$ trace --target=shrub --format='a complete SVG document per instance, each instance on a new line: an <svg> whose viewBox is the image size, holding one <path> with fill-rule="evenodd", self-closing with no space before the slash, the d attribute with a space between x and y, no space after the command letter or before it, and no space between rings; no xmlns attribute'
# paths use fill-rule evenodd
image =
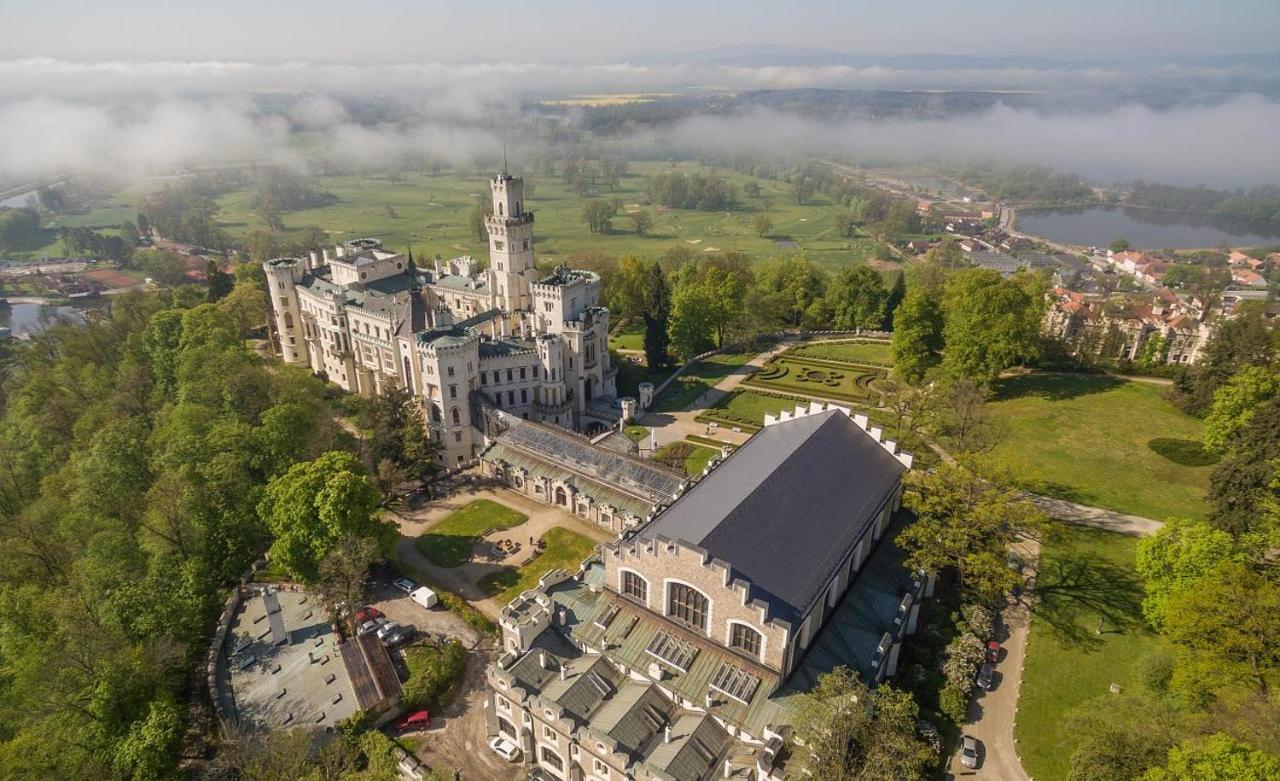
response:
<svg viewBox="0 0 1280 781"><path fill-rule="evenodd" d="M943 714L957 724L962 724L966 721L969 695L969 690L948 683L942 690L939 696L939 706Z"/></svg>
<svg viewBox="0 0 1280 781"><path fill-rule="evenodd" d="M989 639L995 636L995 613L987 607L977 604L970 604L962 606L961 613L971 633L980 639Z"/></svg>
<svg viewBox="0 0 1280 781"><path fill-rule="evenodd" d="M409 672L409 676L403 687L403 701L410 708L442 709L449 704L465 669L466 653L461 644L454 638L450 638L439 644L415 646L406 653L406 662Z"/></svg>
<svg viewBox="0 0 1280 781"><path fill-rule="evenodd" d="M972 633L967 632L951 640L946 649L946 658L943 665L943 671L949 686L963 687L966 696L974 683L974 678L985 657L985 649L982 641Z"/></svg>

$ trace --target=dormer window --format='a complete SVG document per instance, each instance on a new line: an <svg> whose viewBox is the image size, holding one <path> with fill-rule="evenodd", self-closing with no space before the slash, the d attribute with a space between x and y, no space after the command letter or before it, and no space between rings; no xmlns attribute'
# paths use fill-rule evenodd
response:
<svg viewBox="0 0 1280 781"><path fill-rule="evenodd" d="M758 658L762 645L762 635L751 627L741 623L733 623L730 627L729 645L749 656Z"/></svg>

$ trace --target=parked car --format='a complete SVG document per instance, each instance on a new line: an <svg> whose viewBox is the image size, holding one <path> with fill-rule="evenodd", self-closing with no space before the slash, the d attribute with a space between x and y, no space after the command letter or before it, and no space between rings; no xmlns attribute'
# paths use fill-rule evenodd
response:
<svg viewBox="0 0 1280 781"><path fill-rule="evenodd" d="M402 732L419 729L426 729L429 724L430 718L428 710L421 710L405 714L395 721L395 727L397 731Z"/></svg>
<svg viewBox="0 0 1280 781"><path fill-rule="evenodd" d="M1023 565L1020 556L1015 552L1011 552L1008 554L1007 563L1008 568L1014 572L1021 573L1023 569Z"/></svg>
<svg viewBox="0 0 1280 781"><path fill-rule="evenodd" d="M376 608L367 606L357 611L355 615L355 620L357 625L361 625L368 621L384 618L384 613Z"/></svg>
<svg viewBox="0 0 1280 781"><path fill-rule="evenodd" d="M417 587L413 581L406 578L397 578L392 582L392 586L406 594L412 593Z"/></svg>
<svg viewBox="0 0 1280 781"><path fill-rule="evenodd" d="M416 628L411 625L403 625L388 633L383 639L384 644L391 648L398 646L411 640L416 635Z"/></svg>
<svg viewBox="0 0 1280 781"><path fill-rule="evenodd" d="M993 682L994 666L991 662L985 662L982 666L977 677L977 685L984 690L990 690Z"/></svg>
<svg viewBox="0 0 1280 781"><path fill-rule="evenodd" d="M439 601L437 594L431 589L427 587L419 587L410 592L410 598L416 603L426 609L430 609L437 605Z"/></svg>
<svg viewBox="0 0 1280 781"><path fill-rule="evenodd" d="M556 778L546 771L541 768L536 767L531 770L527 776L527 781L559 781Z"/></svg>
<svg viewBox="0 0 1280 781"><path fill-rule="evenodd" d="M999 661L999 658L1001 650L1001 645L998 640L992 639L987 642L986 647L986 661L993 664Z"/></svg>
<svg viewBox="0 0 1280 781"><path fill-rule="evenodd" d="M388 621L384 616L366 621L360 625L357 630L357 635L360 636L379 630Z"/></svg>
<svg viewBox="0 0 1280 781"><path fill-rule="evenodd" d="M977 739L971 736L966 735L962 737L961 756L961 762L964 767L974 769L978 768L978 743Z"/></svg>
<svg viewBox="0 0 1280 781"><path fill-rule="evenodd" d="M376 636L381 640L386 641L387 637L401 629L401 624L397 621L391 620L384 623L376 629Z"/></svg>
<svg viewBox="0 0 1280 781"><path fill-rule="evenodd" d="M520 758L520 750L512 743L504 737L498 736L491 739L488 744L491 750L508 762L514 762Z"/></svg>

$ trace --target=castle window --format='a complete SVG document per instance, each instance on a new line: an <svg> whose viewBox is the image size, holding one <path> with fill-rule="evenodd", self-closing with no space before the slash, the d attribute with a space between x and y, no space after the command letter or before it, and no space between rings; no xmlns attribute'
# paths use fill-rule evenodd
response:
<svg viewBox="0 0 1280 781"><path fill-rule="evenodd" d="M454 407L451 411L451 417L453 425L459 425L461 421L460 420L460 412L458 408Z"/></svg>
<svg viewBox="0 0 1280 781"><path fill-rule="evenodd" d="M457 397L457 385L452 385L452 383L449 387L449 396L451 399Z"/></svg>
<svg viewBox="0 0 1280 781"><path fill-rule="evenodd" d="M563 773L563 762L560 756L555 752L544 746L541 749L541 759L543 763L555 769L556 772Z"/></svg>
<svg viewBox="0 0 1280 781"><path fill-rule="evenodd" d="M506 369L506 378L507 382L513 382L513 373L512 369Z"/></svg>
<svg viewBox="0 0 1280 781"><path fill-rule="evenodd" d="M508 404L512 406L515 405L515 391L508 391Z"/></svg>
<svg viewBox="0 0 1280 781"><path fill-rule="evenodd" d="M494 240L494 249L499 251L504 250L504 242L499 240Z"/></svg>
<svg viewBox="0 0 1280 781"><path fill-rule="evenodd" d="M447 376L452 377L455 375L455 369L453 366L449 366L448 368L447 366Z"/></svg>
<svg viewBox="0 0 1280 781"><path fill-rule="evenodd" d="M709 609L709 600L699 591L689 586L680 583L670 582L668 586L668 598L667 615L681 623L705 631L707 627L707 620Z"/></svg>
<svg viewBox="0 0 1280 781"><path fill-rule="evenodd" d="M735 623L730 626L730 646L742 651L750 656L758 657L762 644L762 638L761 634L745 624Z"/></svg>
<svg viewBox="0 0 1280 781"><path fill-rule="evenodd" d="M647 604L647 598L648 584L639 574L629 571L623 571L621 580L622 592L625 595Z"/></svg>
<svg viewBox="0 0 1280 781"><path fill-rule="evenodd" d="M503 207L504 209L502 202L498 202L498 212L499 216L503 216Z"/></svg>
<svg viewBox="0 0 1280 781"><path fill-rule="evenodd" d="M519 376L521 380L526 380L526 367L520 367L519 372Z"/></svg>
<svg viewBox="0 0 1280 781"><path fill-rule="evenodd" d="M527 393L527 389L521 389L520 393L521 399L521 403L524 404L528 402Z"/></svg>
<svg viewBox="0 0 1280 781"><path fill-rule="evenodd" d="M530 240L526 239L523 242L523 249L528 251L529 247L529 241Z"/></svg>
<svg viewBox="0 0 1280 781"><path fill-rule="evenodd" d="M483 371L479 373L480 381L480 385L486 385L487 381L488 373Z"/></svg>

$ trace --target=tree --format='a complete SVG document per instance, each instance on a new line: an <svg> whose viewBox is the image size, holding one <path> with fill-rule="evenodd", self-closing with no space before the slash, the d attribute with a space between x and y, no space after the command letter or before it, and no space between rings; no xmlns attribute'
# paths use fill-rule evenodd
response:
<svg viewBox="0 0 1280 781"><path fill-rule="evenodd" d="M1126 251L1130 249L1130 242L1124 238L1116 238L1110 245L1111 251L1117 253Z"/></svg>
<svg viewBox="0 0 1280 781"><path fill-rule="evenodd" d="M881 329L891 333L894 329L894 313L905 297L906 291L905 273L900 271L895 277L894 282L887 295L884 306L884 316Z"/></svg>
<svg viewBox="0 0 1280 781"><path fill-rule="evenodd" d="M1136 568L1143 579L1146 595L1143 601L1143 612L1149 623L1158 630L1163 627L1170 600L1222 563L1241 560L1241 556L1231 535L1213 527L1206 521L1171 518L1153 535L1138 541Z"/></svg>
<svg viewBox="0 0 1280 781"><path fill-rule="evenodd" d="M942 358L944 321L940 302L924 288L913 286L908 288L905 297L894 313L894 327L891 344L895 372L911 384L919 383L929 371L941 363Z"/></svg>
<svg viewBox="0 0 1280 781"><path fill-rule="evenodd" d="M1198 781L1267 781L1280 777L1280 759L1252 748L1223 733L1216 733L1203 741L1187 740L1169 750L1166 764L1162 767L1150 768L1142 777L1142 781L1183 781L1187 779Z"/></svg>
<svg viewBox="0 0 1280 781"><path fill-rule="evenodd" d="M1105 694L1096 699L1086 701L1068 713L1064 729L1069 734L1078 735L1078 743L1070 758L1069 781L1108 781L1137 778L1144 770L1161 761L1175 741L1177 732L1183 729L1182 714L1164 699L1154 697L1144 692L1126 692L1121 695Z"/></svg>
<svg viewBox="0 0 1280 781"><path fill-rule="evenodd" d="M669 362L668 352L670 341L669 332L670 322L671 298L669 286L666 275L656 260L648 265L645 276L647 280L642 306L642 315L645 327L643 345L647 366L654 368L666 366Z"/></svg>
<svg viewBox="0 0 1280 781"><path fill-rule="evenodd" d="M807 311L824 298L827 279L823 271L802 255L793 254L778 260L767 261L759 266L756 274L755 309L761 313L766 326L802 326Z"/></svg>
<svg viewBox="0 0 1280 781"><path fill-rule="evenodd" d="M900 443L914 439L933 417L936 408L937 396L932 386L914 386L896 377L889 377L877 384L881 395L881 406L889 412L892 417L892 431L895 439Z"/></svg>
<svg viewBox="0 0 1280 781"><path fill-rule="evenodd" d="M805 176L798 176L793 183L793 193L796 203L800 205L804 204L814 195L816 188L816 184L812 178Z"/></svg>
<svg viewBox="0 0 1280 781"><path fill-rule="evenodd" d="M671 314L668 329L671 346L680 357L686 361L713 348L714 344L712 339L714 324L711 314L713 304L706 290L699 284L684 284L677 287L672 297Z"/></svg>
<svg viewBox="0 0 1280 781"><path fill-rule="evenodd" d="M1220 686L1244 684L1265 695L1270 692L1280 671L1280 645L1275 641L1280 635L1280 586L1242 562L1228 562L1220 565L1198 580L1173 594L1167 601L1163 634L1182 651L1175 673L1175 687L1180 681L1185 686L1205 690Z"/></svg>
<svg viewBox="0 0 1280 781"><path fill-rule="evenodd" d="M1249 424L1256 410L1263 402L1280 394L1280 376L1268 368L1253 365L1244 367L1214 392L1212 405L1206 417L1203 435L1205 448L1217 452L1222 452L1239 431Z"/></svg>
<svg viewBox="0 0 1280 781"><path fill-rule="evenodd" d="M957 454L972 454L986 451L995 445L997 436L986 405L991 391L971 379L955 380L944 380L935 391L937 402L935 409L939 432L945 438L950 449Z"/></svg>
<svg viewBox="0 0 1280 781"><path fill-rule="evenodd" d="M137 781L158 781L172 777L182 730L181 712L171 698L166 695L150 702L146 719L134 723L116 751L114 765L118 771Z"/></svg>
<svg viewBox="0 0 1280 781"><path fill-rule="evenodd" d="M615 214L615 207L610 203L602 199L590 199L583 205L583 221L587 223L590 233L595 234L607 234L611 229L611 221Z"/></svg>
<svg viewBox="0 0 1280 781"><path fill-rule="evenodd" d="M742 277L725 268L712 266L706 269L701 280L697 283L704 291L708 308L707 314L715 334L717 347L724 347L726 331L743 316L744 298L746 292Z"/></svg>
<svg viewBox="0 0 1280 781"><path fill-rule="evenodd" d="M938 756L916 733L915 726L919 716L918 707L910 695L884 683L872 691L847 667L841 666L821 676L811 690L798 696L792 719L794 738L812 756L808 768L815 781L909 781L926 779Z"/></svg>
<svg viewBox="0 0 1280 781"><path fill-rule="evenodd" d="M314 582L319 576L319 564L337 544L350 537L372 537L384 552L388 552L396 537L395 525L379 519L375 512L379 502L377 491L354 457L343 452L329 452L312 461L297 464L268 484L258 511L275 536L270 556L303 582Z"/></svg>
<svg viewBox="0 0 1280 781"><path fill-rule="evenodd" d="M758 237L762 238L769 234L773 227L773 222L766 214L759 214L754 217L752 221L752 225Z"/></svg>
<svg viewBox="0 0 1280 781"><path fill-rule="evenodd" d="M943 370L952 376L988 381L993 380L1007 367L1039 355L1043 300L1037 300L1013 280L1006 280L996 271L984 269L967 269L955 272L948 278L943 301L945 354L942 363Z"/></svg>
<svg viewBox="0 0 1280 781"><path fill-rule="evenodd" d="M875 329L882 324L887 295L882 276L869 266L857 266L844 269L836 276L828 290L828 302L833 312L833 326L838 329L851 330Z"/></svg>
<svg viewBox="0 0 1280 781"><path fill-rule="evenodd" d="M242 337L248 336L249 332L261 326L266 322L267 312L265 294L260 283L255 279L237 281L230 293L218 303L220 308L228 315L235 326L237 333Z"/></svg>
<svg viewBox="0 0 1280 781"><path fill-rule="evenodd" d="M1212 507L1211 521L1219 528L1238 534L1254 529L1267 501L1280 495L1275 484L1277 473L1276 463L1280 463L1280 398L1273 397L1262 403L1254 412L1248 425L1237 431L1229 442L1225 453L1211 474L1208 498Z"/></svg>
<svg viewBox="0 0 1280 781"><path fill-rule="evenodd" d="M159 249L148 249L136 253L136 260L140 268L154 281L158 284L168 286L177 285L185 281L186 266L182 258L172 251Z"/></svg>
<svg viewBox="0 0 1280 781"><path fill-rule="evenodd" d="M1238 316L1218 321L1199 362L1178 378L1174 399L1184 410L1197 415L1208 409L1218 388L1229 381L1244 366L1270 366L1276 360L1276 335L1267 324L1260 311L1248 310Z"/></svg>
<svg viewBox="0 0 1280 781"><path fill-rule="evenodd" d="M469 214L469 224L473 238L478 242L486 242L488 238L486 223L486 218L493 214L492 200L480 195Z"/></svg>
<svg viewBox="0 0 1280 781"><path fill-rule="evenodd" d="M1016 492L986 480L964 466L954 463L942 463L933 472L911 471L905 477L906 503L918 518L900 533L898 543L907 554L908 566L934 574L950 567L957 572L963 590L973 595L976 601L989 605L1000 604L1010 589L1021 582L1021 577L1007 567L1007 549L1020 536L1040 536L1047 519L1036 506Z"/></svg>
<svg viewBox="0 0 1280 781"><path fill-rule="evenodd" d="M206 278L208 283L207 300L211 303L221 300L231 292L234 286L234 276L222 271L214 260L210 259L206 265Z"/></svg>
<svg viewBox="0 0 1280 781"><path fill-rule="evenodd" d="M631 223L635 232L639 236L644 236L652 229L654 222L650 213L646 210L641 209L631 213L630 218Z"/></svg>
<svg viewBox="0 0 1280 781"><path fill-rule="evenodd" d="M340 620L349 620L363 603L366 591L366 579L370 566L382 556L377 541L370 537L349 536L343 539L326 554L319 564L317 585L321 594L328 600Z"/></svg>

